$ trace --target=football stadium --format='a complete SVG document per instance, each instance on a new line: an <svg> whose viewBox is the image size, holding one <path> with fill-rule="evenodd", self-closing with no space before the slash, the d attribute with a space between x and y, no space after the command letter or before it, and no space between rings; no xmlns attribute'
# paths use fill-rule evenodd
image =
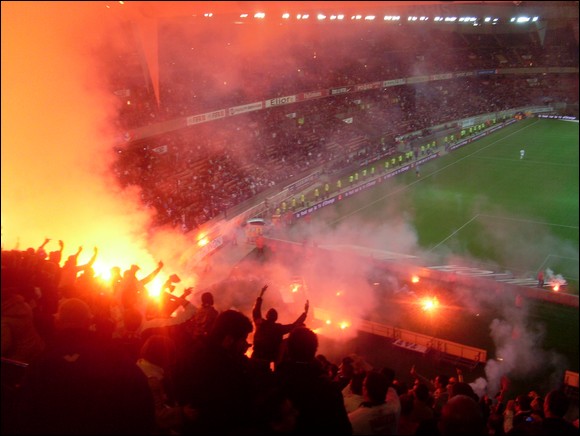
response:
<svg viewBox="0 0 580 436"><path fill-rule="evenodd" d="M34 2L2 1L2 433L9 434L427 434L578 434L579 223L578 2Z"/></svg>

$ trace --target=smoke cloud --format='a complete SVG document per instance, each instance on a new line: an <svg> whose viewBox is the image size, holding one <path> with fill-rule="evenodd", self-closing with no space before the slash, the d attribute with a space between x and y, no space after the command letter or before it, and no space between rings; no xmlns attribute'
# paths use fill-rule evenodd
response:
<svg viewBox="0 0 580 436"><path fill-rule="evenodd" d="M80 262L89 257L93 246L101 247L96 265L127 267L137 262L143 271L153 269L159 259L165 261L167 274L178 273L187 287L198 279L181 256L192 251L192 241L168 228L151 232L152 212L142 205L138 188L120 190L109 167L115 158L113 146L119 134L115 121L119 103L106 84L112 56L106 56L127 44L124 24L136 15L103 2L2 2L2 249L38 247L46 237L65 241L65 254L72 254L81 245L85 247ZM233 306L249 308L263 284L275 281L265 303L281 310L280 321L291 322L299 315L306 300L332 314L333 322L365 317L379 310L395 324L401 315L390 309L367 278L371 272L367 262L347 256L329 254L327 258L307 257L296 260L290 256L278 264L255 264L247 269L255 274L218 292L224 293L216 305L222 310ZM305 26L300 33L291 35L295 39L283 56L278 51L282 39L291 37L265 25L258 33L206 35L205 62L197 65L201 75L222 91L213 96L218 102L221 96L248 83L248 72L233 68L239 60L256 72L261 69L296 73L282 78L275 76L254 77L255 88L245 88L246 96L257 96L260 88L277 89L290 80L309 80L299 70L302 66L290 49L303 45L308 48L312 37L321 37L321 32ZM418 238L410 217L399 214L400 204L392 200L378 215L384 218L382 224L342 223L332 216L327 217L328 226L309 226L299 223L293 231L297 241L350 250L366 247L370 255L401 254L428 258L432 254L419 251ZM490 325L490 332L502 360L490 360L486 366L486 380L478 380L474 384L492 394L497 391L501 376L508 374L525 376L536 372L544 365L556 366L555 377L564 364L558 355L542 350L543 330L528 325L526 308L516 308L496 298L498 308L513 307ZM347 44L355 35L347 29L336 38L335 53L313 53L310 68L331 71L340 68L346 54L356 52L356 47ZM129 3L144 17L179 12L181 2ZM468 309L475 313L494 296L482 291L476 299L473 294L460 296ZM307 284L308 289L292 298L284 294L295 277L317 277ZM238 134L233 156L241 160L251 154L252 137L241 141ZM231 57L212 54L214 47L224 48L232 43ZM398 290L401 284L391 277L384 279L392 290ZM516 252L506 248L507 256L529 252L518 243ZM348 339L357 331L352 325L339 336ZM231 7L238 2L212 2L212 7ZM277 6L295 8L296 2L275 2ZM283 312L281 303L289 302L289 311ZM393 51L399 49L397 40L392 40ZM200 36L194 28L188 38ZM175 33L176 41L186 35ZM463 260L447 258L456 264ZM404 261L415 262L411 256Z"/></svg>
<svg viewBox="0 0 580 436"><path fill-rule="evenodd" d="M110 68L104 60L128 43L123 27L128 17L117 8L109 8L105 2L2 2L2 249L37 247L47 238L52 238L46 251L57 249L57 240L64 240L65 255L74 253L80 245L84 247L79 262L89 260L93 246L101 247L94 269L107 269L115 264L127 269L132 263L139 263L143 270L154 269L159 258L150 253L148 230L152 213L141 206L137 189L120 190L109 167L114 159L113 145L119 134L115 121L119 103L107 85ZM185 243L168 234L176 251Z"/></svg>

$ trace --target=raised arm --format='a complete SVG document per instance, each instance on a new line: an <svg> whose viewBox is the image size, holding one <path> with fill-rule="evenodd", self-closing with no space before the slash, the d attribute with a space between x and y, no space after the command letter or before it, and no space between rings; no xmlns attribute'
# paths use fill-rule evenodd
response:
<svg viewBox="0 0 580 436"><path fill-rule="evenodd" d="M304 307L304 312L291 324L287 324L282 326L282 330L284 334L291 332L293 329L301 325L305 322L309 309L309 300L307 300Z"/></svg>
<svg viewBox="0 0 580 436"><path fill-rule="evenodd" d="M98 248L96 247L94 247L93 252L93 254L89 261L85 264L83 265L77 266L77 269L78 271L85 270L92 267L96 260L98 253Z"/></svg>
<svg viewBox="0 0 580 436"><path fill-rule="evenodd" d="M78 258L83 249L83 247L81 246L79 246L77 251L73 256L76 263L78 260Z"/></svg>
<svg viewBox="0 0 580 436"><path fill-rule="evenodd" d="M45 238L45 239L42 244L42 245L37 248L36 253L38 253L42 250L43 250L47 243L51 241L51 239L49 238Z"/></svg>
<svg viewBox="0 0 580 436"><path fill-rule="evenodd" d="M152 281L159 273L163 267L164 265L162 261L159 261L156 269L152 271L149 275L139 281L143 285L144 285Z"/></svg>
<svg viewBox="0 0 580 436"><path fill-rule="evenodd" d="M413 365L410 370L410 374L421 382L427 385L430 391L434 391L435 387L431 381L426 377L418 373L415 368L415 365Z"/></svg>
<svg viewBox="0 0 580 436"><path fill-rule="evenodd" d="M59 250L55 252L54 261L55 262L59 264L61 262L64 249L64 244L62 240L59 240Z"/></svg>
<svg viewBox="0 0 580 436"><path fill-rule="evenodd" d="M254 322L260 322L263 320L261 312L262 303L263 299L263 296L268 287L268 285L264 285L262 289L261 290L260 294L257 298L254 306L252 311L252 315Z"/></svg>

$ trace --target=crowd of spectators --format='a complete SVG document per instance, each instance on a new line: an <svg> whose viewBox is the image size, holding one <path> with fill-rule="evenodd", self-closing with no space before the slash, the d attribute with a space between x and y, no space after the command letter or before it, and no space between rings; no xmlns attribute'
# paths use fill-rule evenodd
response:
<svg viewBox="0 0 580 436"><path fill-rule="evenodd" d="M224 213L227 209L275 186L280 189L292 178L321 167L326 171L337 172L354 163L402 151L396 137L479 114L492 113L529 105L542 105L550 102L572 100L575 96L569 91L578 87L564 76L535 77L502 75L431 82L415 85L406 85L343 96L328 97L297 104L263 110L211 122L129 144L119 149L115 170L122 184L141 186L143 202L157 212L157 224L182 228L186 232Z"/></svg>
<svg viewBox="0 0 580 436"><path fill-rule="evenodd" d="M357 163L404 151L396 138L472 116L532 105L544 105L556 102L578 104L578 74L490 74L396 86L325 97L224 118L120 145L114 168L122 186L134 185L140 188L143 203L155 211L155 225L167 225L187 232L216 217L225 216L228 209L297 177L319 168L324 172L338 172ZM270 39L261 51L249 52L237 46L251 28L238 29L210 41L211 24L190 28L182 18L179 23L166 21L159 31L160 105L141 86L134 89L136 62L127 56L128 69L112 78L120 98L132 100L119 115L120 128L137 127L165 120L296 93L419 75L514 68L578 66L578 51L572 28L567 24L548 27L542 42L537 31L504 33L467 33L443 30L428 26L402 32L400 27L383 26L361 31L328 32L313 24L304 41L289 28L267 31ZM226 65L235 65L236 75L228 80L219 68L232 69ZM354 52L357 56L345 56L345 51Z"/></svg>
<svg viewBox="0 0 580 436"><path fill-rule="evenodd" d="M578 434L577 408L563 389L514 391L506 377L495 395L477 395L460 370L453 374L439 374L431 380L410 367L408 373L396 374L390 362L371 362L362 354L344 350L344 357L335 363L319 351L319 337L309 326L308 304L294 323L285 325L276 323L276 308L270 307L264 319L261 314L262 304L271 305L265 285L257 296L252 317L240 310L222 307L210 292L202 293L199 308L190 288L177 298L173 292L180 280L172 275L164 285L163 297L153 304L147 292L147 283L164 267L163 263L139 280L137 264L122 273L117 266L108 282L98 280L91 271L99 250L95 249L88 263L76 265L82 246L63 263L64 243L60 242L57 250L47 253L48 239L37 249L2 250L2 434L322 434L464 434L475 435L522 434Z"/></svg>

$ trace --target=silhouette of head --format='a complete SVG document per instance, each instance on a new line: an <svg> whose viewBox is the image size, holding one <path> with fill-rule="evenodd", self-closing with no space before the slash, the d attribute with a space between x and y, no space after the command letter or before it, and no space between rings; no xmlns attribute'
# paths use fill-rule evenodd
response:
<svg viewBox="0 0 580 436"><path fill-rule="evenodd" d="M209 341L215 344L222 345L226 341L239 341L244 340L244 344L249 333L251 333L253 329L253 325L250 319L245 315L239 311L230 309L220 313L217 318L209 334ZM242 351L245 352L247 347Z"/></svg>
<svg viewBox="0 0 580 436"><path fill-rule="evenodd" d="M76 298L70 298L65 300L60 304L55 318L58 327L62 329L70 328L77 329L87 329L90 327L92 320L92 316L90 308L87 303L80 299Z"/></svg>
<svg viewBox="0 0 580 436"><path fill-rule="evenodd" d="M439 424L439 429L442 435L485 435L485 423L482 412L477 402L471 397L464 395L456 395L449 400L443 407Z"/></svg>
<svg viewBox="0 0 580 436"><path fill-rule="evenodd" d="M544 402L544 411L546 415L552 417L563 418L566 413L568 409L570 404L570 400L564 392L560 390L551 390L546 396Z"/></svg>
<svg viewBox="0 0 580 436"><path fill-rule="evenodd" d="M367 373L363 383L363 392L366 391L366 396L368 400L374 403L379 403L383 402L386 397L388 390L389 386L389 382L386 376L379 372L374 370Z"/></svg>
<svg viewBox="0 0 580 436"><path fill-rule="evenodd" d="M206 292L202 294L201 298L202 306L210 306L214 304L214 299L212 293L208 292Z"/></svg>
<svg viewBox="0 0 580 436"><path fill-rule="evenodd" d="M278 317L278 315L277 311L273 308L270 308L266 314L266 319L269 321L273 322L277 321Z"/></svg>
<svg viewBox="0 0 580 436"><path fill-rule="evenodd" d="M296 327L290 334L288 338L288 352L291 359L298 361L310 361L314 360L318 346L318 337L311 329L304 327Z"/></svg>

